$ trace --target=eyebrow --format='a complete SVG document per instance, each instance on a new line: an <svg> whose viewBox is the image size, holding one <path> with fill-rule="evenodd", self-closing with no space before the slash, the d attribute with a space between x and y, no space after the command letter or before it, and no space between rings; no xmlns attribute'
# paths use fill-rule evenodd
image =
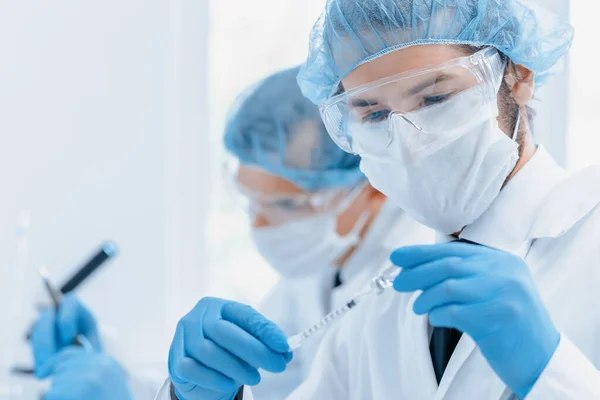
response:
<svg viewBox="0 0 600 400"><path fill-rule="evenodd" d="M352 99L351 104L352 107L361 108L369 107L378 105L380 103L376 100L372 99L367 99L355 98L357 99Z"/></svg>
<svg viewBox="0 0 600 400"><path fill-rule="evenodd" d="M413 96L438 83L451 79L456 76L452 74L441 73L435 77L435 80L431 79L430 80L426 80L417 85L409 90L408 91L409 95Z"/></svg>
<svg viewBox="0 0 600 400"><path fill-rule="evenodd" d="M411 89L407 92L409 96L413 96L438 83L454 78L456 75L452 74L441 73L435 77L435 80L433 79L426 80L420 83ZM351 102L351 106L355 108L363 108L375 106L379 104L379 101L376 99L370 99L354 98Z"/></svg>

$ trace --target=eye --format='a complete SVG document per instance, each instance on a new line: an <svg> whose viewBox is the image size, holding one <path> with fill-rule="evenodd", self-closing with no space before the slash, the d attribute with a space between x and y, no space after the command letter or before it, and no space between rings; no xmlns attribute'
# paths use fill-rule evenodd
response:
<svg viewBox="0 0 600 400"><path fill-rule="evenodd" d="M363 117L363 122L379 122L384 120L388 118L390 111L388 110L380 110L368 114Z"/></svg>
<svg viewBox="0 0 600 400"><path fill-rule="evenodd" d="M452 95L450 94L439 94L441 95L428 96L423 99L424 105L425 107L430 106L442 103L448 100Z"/></svg>
<svg viewBox="0 0 600 400"><path fill-rule="evenodd" d="M296 203L293 199L287 198L283 198L271 202L270 206L276 208L278 208L286 210L292 210L297 208L297 204Z"/></svg>
<svg viewBox="0 0 600 400"><path fill-rule="evenodd" d="M290 197L286 198L282 198L274 200L270 203L270 207L275 208L287 212L300 212L311 209L311 205L309 199L306 197Z"/></svg>

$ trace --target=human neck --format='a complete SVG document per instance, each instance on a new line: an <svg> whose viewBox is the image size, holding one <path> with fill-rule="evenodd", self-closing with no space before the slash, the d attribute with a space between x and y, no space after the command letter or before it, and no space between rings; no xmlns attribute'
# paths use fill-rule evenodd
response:
<svg viewBox="0 0 600 400"><path fill-rule="evenodd" d="M368 218L363 228L359 234L360 241L354 246L349 249L345 254L336 261L335 265L341 270L347 262L361 244L373 222L379 213L386 199L382 194L378 192L374 192L371 196L366 210L369 214Z"/></svg>
<svg viewBox="0 0 600 400"><path fill-rule="evenodd" d="M535 153L537 149L537 147L533 141L530 133L526 133L524 136L520 145L522 149L521 154L513 170L506 180L505 185L529 162Z"/></svg>

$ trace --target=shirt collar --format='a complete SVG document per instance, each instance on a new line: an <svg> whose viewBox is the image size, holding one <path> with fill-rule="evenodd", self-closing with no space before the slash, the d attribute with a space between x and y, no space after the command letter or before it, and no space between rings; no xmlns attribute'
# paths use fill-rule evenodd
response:
<svg viewBox="0 0 600 400"><path fill-rule="evenodd" d="M523 168L506 184L492 204L475 222L464 228L460 234L459 238L514 253L526 253L528 247L532 240L544 236L546 232L536 232L536 238L530 232L536 218L536 211L550 191L557 185L566 179L568 175L552 158L543 146L539 146L536 152Z"/></svg>

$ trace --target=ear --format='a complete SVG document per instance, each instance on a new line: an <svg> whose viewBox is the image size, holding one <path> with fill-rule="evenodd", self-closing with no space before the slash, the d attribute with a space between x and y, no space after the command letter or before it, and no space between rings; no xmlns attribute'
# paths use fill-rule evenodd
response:
<svg viewBox="0 0 600 400"><path fill-rule="evenodd" d="M513 97L518 105L522 107L528 104L533 97L534 89L534 73L525 66L512 64L508 66L509 70L505 77L505 80L511 91Z"/></svg>

